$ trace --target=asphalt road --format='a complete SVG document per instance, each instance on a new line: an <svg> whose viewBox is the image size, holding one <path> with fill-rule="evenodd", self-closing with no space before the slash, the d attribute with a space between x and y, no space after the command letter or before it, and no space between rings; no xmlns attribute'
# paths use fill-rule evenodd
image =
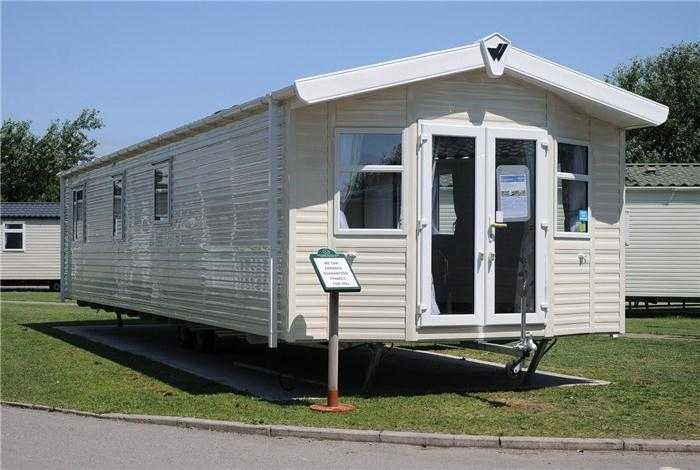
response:
<svg viewBox="0 0 700 470"><path fill-rule="evenodd" d="M81 468L100 469L162 469L225 468L324 469L412 469L437 468L441 470L473 468L478 469L512 468L525 469L564 468L568 470L609 468L638 469L700 468L700 456L691 454L599 452L548 452L477 449L449 449L307 440L291 438L273 438L184 429L164 426L136 424L39 411L2 407L0 416L1 434L0 466L4 469L77 469Z"/></svg>

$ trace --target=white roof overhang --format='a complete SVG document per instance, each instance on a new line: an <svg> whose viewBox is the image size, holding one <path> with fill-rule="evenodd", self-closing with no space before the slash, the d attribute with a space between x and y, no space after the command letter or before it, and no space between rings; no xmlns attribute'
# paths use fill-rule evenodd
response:
<svg viewBox="0 0 700 470"><path fill-rule="evenodd" d="M504 74L546 89L594 117L607 121L626 129L658 125L664 123L668 115L668 107L620 88L511 46L509 53L503 56ZM488 57L481 51L480 42L470 45L312 77L295 80L294 85L298 99L304 104L313 104L373 91L472 70L485 68ZM496 33L487 38L504 38Z"/></svg>
<svg viewBox="0 0 700 470"><path fill-rule="evenodd" d="M459 47L297 80L290 86L242 104L225 109L206 117L96 159L89 163L74 167L58 174L67 176L164 146L237 119L242 115L266 107L273 100L280 101L294 99L301 105L314 104L382 89L478 69L486 68L489 76L508 75L551 91L590 115L626 129L660 125L668 117L668 107L658 103L513 47L508 39L496 32L476 43Z"/></svg>

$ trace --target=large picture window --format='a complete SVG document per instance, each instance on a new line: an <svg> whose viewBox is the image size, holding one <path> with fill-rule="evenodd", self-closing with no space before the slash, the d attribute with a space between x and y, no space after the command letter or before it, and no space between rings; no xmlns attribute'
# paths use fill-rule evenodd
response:
<svg viewBox="0 0 700 470"><path fill-rule="evenodd" d="M73 215L73 240L79 241L80 240L84 240L85 236L85 187L81 187L73 190L73 199L72 203Z"/></svg>
<svg viewBox="0 0 700 470"><path fill-rule="evenodd" d="M336 133L336 190L337 194L336 231L343 232L359 230L368 231L393 231L402 229L402 193L403 169L401 132L375 129L369 130L341 130Z"/></svg>
<svg viewBox="0 0 700 470"><path fill-rule="evenodd" d="M3 224L3 244L2 249L5 251L23 251L25 247L25 225L21 222L7 222Z"/></svg>
<svg viewBox="0 0 700 470"><path fill-rule="evenodd" d="M170 190L171 186L170 175L170 161L165 162L154 165L154 220L158 223L169 223L170 219Z"/></svg>
<svg viewBox="0 0 700 470"><path fill-rule="evenodd" d="M557 174L556 178L557 188L556 233L563 235L580 234L577 236L588 236L589 228L589 186L590 182L589 165L589 150L587 145L559 142L557 149Z"/></svg>
<svg viewBox="0 0 700 470"><path fill-rule="evenodd" d="M113 238L118 239L123 239L124 217L125 210L124 201L124 180L123 176L118 176L113 178L112 197L113 200L112 223Z"/></svg>

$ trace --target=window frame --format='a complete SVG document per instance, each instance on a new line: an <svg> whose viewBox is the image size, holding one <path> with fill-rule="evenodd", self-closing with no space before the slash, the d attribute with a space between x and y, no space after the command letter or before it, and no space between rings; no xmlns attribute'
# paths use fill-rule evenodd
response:
<svg viewBox="0 0 700 470"><path fill-rule="evenodd" d="M112 190L111 194L112 204L112 238L116 241L121 241L125 240L126 219L126 172L121 172L112 175L111 182L112 180ZM119 236L115 235L116 229L114 214L114 185L117 180L121 180L121 194L120 198L121 206L120 210L121 216L121 235Z"/></svg>
<svg viewBox="0 0 700 470"><path fill-rule="evenodd" d="M2 223L2 251L7 252L24 252L26 249L26 224L24 221L4 220ZM5 234L8 233L22 233L22 243L21 248L6 248L6 241ZM10 224L17 224L23 227L20 229L9 229L5 227Z"/></svg>
<svg viewBox="0 0 700 470"><path fill-rule="evenodd" d="M333 215L333 223L334 235L406 235L407 231L406 209L407 173L406 163L407 135L405 128L389 127L336 127L334 134L333 156L334 178ZM396 228L340 228L340 190L341 174L348 171L358 171L362 173L398 173L401 178L401 194L399 212L400 227ZM341 134L393 134L399 136L401 143L401 165L364 165L348 169L341 167L340 148L340 138Z"/></svg>
<svg viewBox="0 0 700 470"><path fill-rule="evenodd" d="M82 243L86 242L86 217L87 185L85 182L71 187L71 202L72 230L73 234L72 239L73 243ZM82 206L81 210L82 220L81 234L80 238L77 238L78 231L76 229L76 214L75 205L76 207L75 194L77 191L82 191Z"/></svg>
<svg viewBox="0 0 700 470"><path fill-rule="evenodd" d="M554 179L553 229L555 238L583 239L588 241L591 237L591 187L592 181L591 177L592 169L592 155L590 142L582 140L563 138L555 138ZM567 232L558 230L558 188L560 180L577 181L587 182L587 202L588 220L586 232ZM587 151L587 166L588 174L583 174L558 171L559 165L559 144L565 144L586 147Z"/></svg>
<svg viewBox="0 0 700 470"><path fill-rule="evenodd" d="M152 173L152 199L153 205L152 218L154 225L161 226L169 226L172 222L173 181L172 176L173 172L172 156L167 158L151 163L153 172ZM156 192L155 173L159 168L167 165L168 171L168 195L167 199L168 203L167 221L159 220L156 211Z"/></svg>

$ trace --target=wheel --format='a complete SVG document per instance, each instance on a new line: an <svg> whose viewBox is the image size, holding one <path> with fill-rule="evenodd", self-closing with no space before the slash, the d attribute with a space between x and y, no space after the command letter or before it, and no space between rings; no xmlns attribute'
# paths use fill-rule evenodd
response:
<svg viewBox="0 0 700 470"><path fill-rule="evenodd" d="M194 347L196 351L201 352L209 352L213 351L215 346L216 336L214 330L197 330L194 335Z"/></svg>
<svg viewBox="0 0 700 470"><path fill-rule="evenodd" d="M522 368L522 362L513 361L506 364L505 368L506 374L509 378L513 379L517 379L522 377L523 373Z"/></svg>
<svg viewBox="0 0 700 470"><path fill-rule="evenodd" d="M177 330L178 338L178 343L180 347L188 349L192 348L194 345L194 338L192 332L188 327L183 325L179 325Z"/></svg>

